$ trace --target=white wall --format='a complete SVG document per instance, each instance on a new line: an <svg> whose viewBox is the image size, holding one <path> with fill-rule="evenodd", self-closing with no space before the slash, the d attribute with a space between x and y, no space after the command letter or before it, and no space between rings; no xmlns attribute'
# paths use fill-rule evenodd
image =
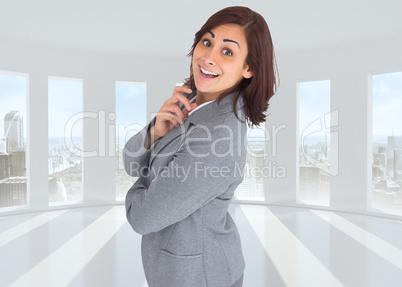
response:
<svg viewBox="0 0 402 287"><path fill-rule="evenodd" d="M274 204L296 205L296 194L298 178L298 114L297 81L331 80L331 110L339 110L339 125L330 131L338 131L339 141L339 174L331 178L331 209L355 212L366 213L366 203L369 199L367 190L371 190L371 121L371 74L385 73L402 71L402 40L394 37L363 43L295 53L279 54L277 58L279 67L281 84L278 93L272 99L267 126L284 124L288 127L278 134L278 144L277 157L268 158L286 167L287 177L282 179L276 178L270 178L266 180L265 185L269 203ZM266 145L269 151L272 143Z"/></svg>
<svg viewBox="0 0 402 287"><path fill-rule="evenodd" d="M48 76L79 78L83 80L84 97L83 110L89 112L106 111L106 138L108 139L108 127L114 123L107 118L108 114L115 111L115 81L147 82L147 118L149 122L151 113L157 112L165 100L171 96L175 84L188 76L189 66L189 59L184 56L180 59L174 58L138 58L126 56L116 56L90 53L29 45L24 43L11 42L0 39L0 71L7 71L25 73L29 74L28 119L28 160L27 164L29 187L31 198L31 209L39 209L48 208L48 108L47 104L48 86ZM84 200L86 205L102 204L115 202L115 187L114 182L115 156L104 156L83 159L84 188ZM84 151L90 151L98 149L98 122L94 119L84 119ZM106 152L109 146L106 140Z"/></svg>

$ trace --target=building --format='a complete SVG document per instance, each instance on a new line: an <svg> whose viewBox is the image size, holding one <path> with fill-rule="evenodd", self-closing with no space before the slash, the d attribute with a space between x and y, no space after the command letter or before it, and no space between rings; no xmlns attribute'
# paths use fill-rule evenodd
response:
<svg viewBox="0 0 402 287"><path fill-rule="evenodd" d="M23 150L15 150L10 153L11 159L11 176L26 176L26 152Z"/></svg>
<svg viewBox="0 0 402 287"><path fill-rule="evenodd" d="M299 175L299 198L304 201L325 202L329 202L330 182L330 175L319 168L314 166L300 166Z"/></svg>
<svg viewBox="0 0 402 287"><path fill-rule="evenodd" d="M10 177L0 181L0 207L6 207L23 205L27 205L27 179L24 177Z"/></svg>
<svg viewBox="0 0 402 287"><path fill-rule="evenodd" d="M11 111L5 115L4 120L4 137L6 142L5 145L5 153L7 154L13 151L17 151L24 150L24 140L23 123L23 119L19 112L20 111Z"/></svg>
<svg viewBox="0 0 402 287"><path fill-rule="evenodd" d="M16 177L9 177L5 179L0 180L0 207L6 207L23 205L27 204L27 177L14 176ZM57 178L50 175L48 179L49 185L49 194L57 193Z"/></svg>
<svg viewBox="0 0 402 287"><path fill-rule="evenodd" d="M11 159L11 155L5 154L0 154L0 180L2 180L10 177L12 173Z"/></svg>
<svg viewBox="0 0 402 287"><path fill-rule="evenodd" d="M387 153L388 157L393 157L393 151L396 150L402 150L402 136L388 136L387 143Z"/></svg>
<svg viewBox="0 0 402 287"><path fill-rule="evenodd" d="M374 186L372 194L372 199L374 206L379 208L394 209L402 209L402 196L400 182L396 182L391 179L385 179L377 182Z"/></svg>

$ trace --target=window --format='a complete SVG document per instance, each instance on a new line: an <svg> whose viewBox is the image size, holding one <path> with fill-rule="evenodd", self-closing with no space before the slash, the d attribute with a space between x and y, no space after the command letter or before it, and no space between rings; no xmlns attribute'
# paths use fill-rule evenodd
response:
<svg viewBox="0 0 402 287"><path fill-rule="evenodd" d="M27 205L27 188L26 165L26 148L27 144L26 131L27 124L26 119L26 107L28 78L26 75L6 72L0 72L0 208Z"/></svg>
<svg viewBox="0 0 402 287"><path fill-rule="evenodd" d="M373 93L372 100L372 195L372 207L383 212L399 215L402 215L402 194L401 190L402 178L402 115L401 111L402 107L402 72L397 73L393 73L374 75L372 79L372 89Z"/></svg>
<svg viewBox="0 0 402 287"><path fill-rule="evenodd" d="M141 130L146 124L146 83L116 82L116 127L117 125L116 134L116 200L124 200L127 192L136 180L137 178L130 177L125 171L122 159L122 152L126 142L135 134Z"/></svg>
<svg viewBox="0 0 402 287"><path fill-rule="evenodd" d="M83 201L82 174L82 162L81 151L83 151L82 138L82 122L83 100L83 82L79 79L49 77L48 84L48 117L49 121L48 140L48 147L49 153L48 157L49 177L49 202L51 205L60 204L71 204Z"/></svg>
<svg viewBox="0 0 402 287"><path fill-rule="evenodd" d="M265 201L264 186L264 177L267 176L267 171L272 162L266 162L265 151L266 134L265 125L261 123L260 128L251 128L247 127L247 149L246 162L244 170L244 175L242 183L237 188L235 192L235 199L239 200L254 201Z"/></svg>
<svg viewBox="0 0 402 287"><path fill-rule="evenodd" d="M330 135L329 128L331 127L330 118L332 116L330 112L330 80L321 81L301 82L298 83L299 111L299 177L298 200L303 203L312 205L329 206L330 200L330 177L331 171L330 158Z"/></svg>

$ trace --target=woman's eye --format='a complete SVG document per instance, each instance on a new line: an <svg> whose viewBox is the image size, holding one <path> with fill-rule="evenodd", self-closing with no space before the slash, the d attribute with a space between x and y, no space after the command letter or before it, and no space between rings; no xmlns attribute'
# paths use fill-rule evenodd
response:
<svg viewBox="0 0 402 287"><path fill-rule="evenodd" d="M228 49L224 49L223 51L223 55L224 54L228 56L232 56L233 55L232 51Z"/></svg>
<svg viewBox="0 0 402 287"><path fill-rule="evenodd" d="M203 42L204 46L209 47L211 46L211 44L209 40L203 40Z"/></svg>

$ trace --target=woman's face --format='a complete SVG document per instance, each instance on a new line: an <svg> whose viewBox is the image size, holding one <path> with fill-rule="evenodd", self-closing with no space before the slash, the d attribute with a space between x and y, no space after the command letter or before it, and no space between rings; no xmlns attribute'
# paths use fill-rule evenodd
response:
<svg viewBox="0 0 402 287"><path fill-rule="evenodd" d="M231 88L238 83L244 78L251 78L252 74L245 62L248 52L247 44L243 28L235 24L226 24L214 28L203 36L196 46L193 53L192 64L194 79L198 94L203 94L209 100L215 99L223 92Z"/></svg>

